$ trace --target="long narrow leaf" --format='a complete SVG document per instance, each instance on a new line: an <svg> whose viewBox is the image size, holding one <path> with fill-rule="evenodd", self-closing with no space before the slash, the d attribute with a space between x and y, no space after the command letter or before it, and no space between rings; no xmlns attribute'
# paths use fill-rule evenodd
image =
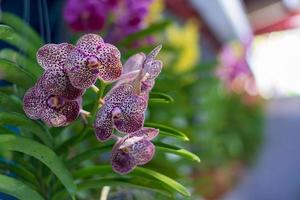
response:
<svg viewBox="0 0 300 200"><path fill-rule="evenodd" d="M35 60L36 59L30 59L26 57L11 49L2 49L0 52L0 58L13 62L32 73L35 77L39 77L42 73L43 71L42 69Z"/></svg>
<svg viewBox="0 0 300 200"><path fill-rule="evenodd" d="M12 95L8 95L2 92L0 92L0 101L1 109L6 110L4 111L9 111L22 112L22 101L16 96Z"/></svg>
<svg viewBox="0 0 300 200"><path fill-rule="evenodd" d="M30 131L36 135L43 143L50 147L53 147L53 139L50 133L45 129L41 126L35 122L29 119L24 115L17 113L13 113L3 112L1 113L0 114L0 125L3 124L18 125L16 126L21 127Z"/></svg>
<svg viewBox="0 0 300 200"><path fill-rule="evenodd" d="M23 88L26 89L32 86L34 83L35 78L34 75L27 71L26 69L22 68L14 63L11 62L3 59L0 59L0 76L2 80L6 80L10 82L18 85L18 86Z"/></svg>
<svg viewBox="0 0 300 200"><path fill-rule="evenodd" d="M41 38L36 32L35 30L28 25L25 21L14 15L10 13L5 12L1 12L1 18L0 20L1 22L10 26L18 32L18 33L23 35L26 40L30 41L37 47L41 46L43 43L42 39Z"/></svg>
<svg viewBox="0 0 300 200"><path fill-rule="evenodd" d="M144 126L147 127L151 127L155 128L160 129L160 134L163 135L170 136L181 139L185 141L189 141L189 139L186 135L186 134L176 129L160 124L148 122L145 122Z"/></svg>
<svg viewBox="0 0 300 200"><path fill-rule="evenodd" d="M129 176L138 177L149 178L153 180L159 181L161 183L174 191L178 192L185 196L190 196L190 194L184 186L172 179L162 174L149 169L144 168L140 167L136 167L129 175ZM107 165L104 165L100 166L93 166L82 169L76 172L74 175L77 178L82 178L91 176L95 175L99 175L116 174L112 170L111 166Z"/></svg>
<svg viewBox="0 0 300 200"><path fill-rule="evenodd" d="M33 45L29 40L24 39L21 35L17 33L13 33L10 38L3 38L2 40L13 46L17 48L28 55L31 59L35 59L38 48Z"/></svg>
<svg viewBox="0 0 300 200"><path fill-rule="evenodd" d="M3 175L0 174L0 191L4 193L8 194L17 198L21 200L43 200L44 198L38 193L24 183L11 177L10 177Z"/></svg>
<svg viewBox="0 0 300 200"><path fill-rule="evenodd" d="M149 99L150 103L170 103L174 101L174 99L170 96L164 93L156 92L151 92L149 96Z"/></svg>
<svg viewBox="0 0 300 200"><path fill-rule="evenodd" d="M155 145L158 150L161 150L170 153L178 155L185 158L189 159L193 161L200 162L200 158L196 155L193 153L186 150L182 148L181 148L171 145L160 142L154 142Z"/></svg>
<svg viewBox="0 0 300 200"><path fill-rule="evenodd" d="M14 32L12 28L6 25L0 24L0 38L7 38L11 37L11 36L13 33Z"/></svg>
<svg viewBox="0 0 300 200"><path fill-rule="evenodd" d="M75 194L76 190L76 186L72 176L64 164L60 159L51 149L46 146L32 140L23 137L19 137L10 135L0 135L0 148L1 150L21 152L25 154L29 155L39 160L45 164L57 177L62 183L68 191L72 198Z"/></svg>

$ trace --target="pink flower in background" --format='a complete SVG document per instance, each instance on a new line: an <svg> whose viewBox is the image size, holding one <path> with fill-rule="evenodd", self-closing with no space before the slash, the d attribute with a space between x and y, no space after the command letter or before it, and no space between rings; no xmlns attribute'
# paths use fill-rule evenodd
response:
<svg viewBox="0 0 300 200"><path fill-rule="evenodd" d="M108 42L115 43L119 41L126 36L130 34L138 31L145 27L144 20L148 13L152 0L67 0L64 10L64 18L66 22L73 31L80 32L100 31L103 29L104 25L108 25L108 33L106 38L105 38ZM109 24L107 20L109 18L113 20Z"/></svg>
<svg viewBox="0 0 300 200"><path fill-rule="evenodd" d="M103 0L67 0L66 4L65 5L63 15L65 20L69 26L73 31L85 32L86 31L93 31L93 32L101 30L104 26L106 21L106 17L108 12L109 7L107 2Z"/></svg>

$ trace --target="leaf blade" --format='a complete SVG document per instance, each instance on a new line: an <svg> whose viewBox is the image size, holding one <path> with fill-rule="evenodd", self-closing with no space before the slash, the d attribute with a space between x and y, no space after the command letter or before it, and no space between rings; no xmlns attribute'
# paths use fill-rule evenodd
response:
<svg viewBox="0 0 300 200"><path fill-rule="evenodd" d="M21 200L29 200L27 199L36 200L44 200L44 198L38 193L22 182L11 177L10 177L3 175L0 174L0 191L15 197Z"/></svg>
<svg viewBox="0 0 300 200"><path fill-rule="evenodd" d="M3 125L6 124L15 125L19 127L22 127L29 130L35 134L43 143L50 147L53 147L53 139L50 133L46 130L41 127L43 126L41 126L34 121L31 120L24 115L19 113L11 112L3 112L1 113L0 114L0 125L3 124Z"/></svg>
<svg viewBox="0 0 300 200"><path fill-rule="evenodd" d="M154 143L156 147L157 148L168 153L170 153L175 154L188 159L193 161L200 162L200 158L197 155L182 148L180 148L176 146L171 145L160 142L154 142Z"/></svg>
<svg viewBox="0 0 300 200"><path fill-rule="evenodd" d="M160 134L168 136L172 136L180 139L184 141L189 141L189 139L186 134L181 131L178 130L165 125L149 122L145 122L144 125L146 127L151 127L156 128L160 130Z"/></svg>
<svg viewBox="0 0 300 200"><path fill-rule="evenodd" d="M71 196L74 196L76 191L76 186L72 176L58 156L48 147L32 140L23 137L11 135L0 135L0 148L1 150L21 152L25 154L29 155L37 159L43 163L55 174L65 187L68 191Z"/></svg>

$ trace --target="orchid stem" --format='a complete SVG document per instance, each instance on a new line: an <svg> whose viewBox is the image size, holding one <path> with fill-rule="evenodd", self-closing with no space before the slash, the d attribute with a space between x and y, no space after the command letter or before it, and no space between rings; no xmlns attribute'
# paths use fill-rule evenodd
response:
<svg viewBox="0 0 300 200"><path fill-rule="evenodd" d="M97 86L93 85L91 87L95 93L98 93L99 92L99 88Z"/></svg>
<svg viewBox="0 0 300 200"><path fill-rule="evenodd" d="M81 109L80 108L80 113L84 115L85 116L90 116L91 113L85 110Z"/></svg>
<svg viewBox="0 0 300 200"><path fill-rule="evenodd" d="M104 186L101 191L100 200L107 200L108 199L108 195L110 190L110 187L108 186Z"/></svg>

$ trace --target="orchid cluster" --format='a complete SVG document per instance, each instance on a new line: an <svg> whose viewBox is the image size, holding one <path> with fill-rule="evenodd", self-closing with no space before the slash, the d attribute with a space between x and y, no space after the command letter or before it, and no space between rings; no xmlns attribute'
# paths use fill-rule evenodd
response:
<svg viewBox="0 0 300 200"><path fill-rule="evenodd" d="M105 38L111 42L117 42L125 36L138 31L145 27L145 23L144 20L148 14L149 8L153 0L140 0L138 1L132 0L69 0L66 3L64 10L64 18L67 23L72 30L78 32L84 32L88 31L91 32L100 31L106 27L108 31L108 36L109 37ZM113 23L110 23L110 18L112 18Z"/></svg>
<svg viewBox="0 0 300 200"><path fill-rule="evenodd" d="M75 46L67 43L57 44L48 44L40 48L37 53L37 61L45 71L33 87L28 90L24 97L24 110L27 116L32 119L40 119L46 123L49 127L56 127L65 126L69 124L77 118L81 112L87 112L82 110L82 96L88 88L93 87L98 78L106 84L116 82L111 90L99 101L101 106L96 115L94 124L93 124L98 141L106 141L113 138L117 140L113 148L111 161L113 169L120 174L125 174L130 172L138 165L142 165L150 161L154 155L155 147L150 141L158 135L159 130L152 128L144 127L145 112L147 108L149 93L154 85L155 79L159 74L162 68L162 62L155 59L162 46L157 47L148 55L141 53L134 55L127 60L123 67L120 60L121 56L119 51L115 46L104 42L100 36L93 34L88 34L81 37ZM118 136L114 130L119 131Z"/></svg>

